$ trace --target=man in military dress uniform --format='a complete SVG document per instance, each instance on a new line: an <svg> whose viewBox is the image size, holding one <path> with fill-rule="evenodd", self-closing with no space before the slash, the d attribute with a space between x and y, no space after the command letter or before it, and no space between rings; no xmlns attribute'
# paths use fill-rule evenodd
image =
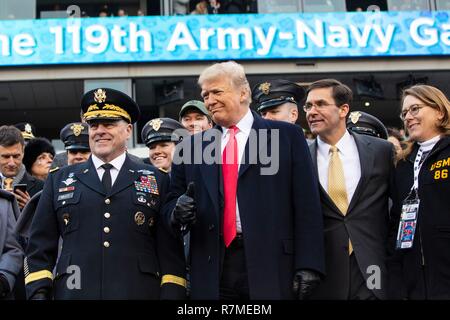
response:
<svg viewBox="0 0 450 320"><path fill-rule="evenodd" d="M295 124L298 118L298 106L305 96L305 92L303 88L295 83L287 80L279 79L276 80L272 80L257 84L252 91L252 100L257 104L257 110L261 115L265 119L283 121Z"/></svg>
<svg viewBox="0 0 450 320"><path fill-rule="evenodd" d="M132 125L139 117L139 107L131 98L121 92L111 89L96 89L86 93L82 99L81 106L89 126L89 139L92 155L87 162L65 167L51 174L46 183L32 223L27 255L26 278L27 296L32 299L134 299L183 298L185 294L184 263L182 242L169 234L160 224L160 209L168 187L168 176L154 167L132 161L126 152L126 142L132 134ZM63 245L54 278L52 272L56 262L59 236L63 238Z"/></svg>
<svg viewBox="0 0 450 320"><path fill-rule="evenodd" d="M67 151L67 164L70 165L87 161L90 155L88 124L79 122L76 122L67 124L61 131L60 134L60 138L63 142L65 146L65 150Z"/></svg>

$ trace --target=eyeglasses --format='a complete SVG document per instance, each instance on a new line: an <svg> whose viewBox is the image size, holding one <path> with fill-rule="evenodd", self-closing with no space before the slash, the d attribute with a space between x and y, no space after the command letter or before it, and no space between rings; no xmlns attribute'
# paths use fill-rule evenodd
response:
<svg viewBox="0 0 450 320"><path fill-rule="evenodd" d="M316 103L306 103L303 107L304 112L309 112L314 106L316 109L317 110L321 110L327 107L335 105L336 106L338 105L334 104L329 104L323 101L320 101Z"/></svg>
<svg viewBox="0 0 450 320"><path fill-rule="evenodd" d="M416 116L420 110L421 109L426 106L428 106L425 104L414 104L407 108L406 108L401 111L400 118L404 121L408 113L412 114L410 115L412 116Z"/></svg>

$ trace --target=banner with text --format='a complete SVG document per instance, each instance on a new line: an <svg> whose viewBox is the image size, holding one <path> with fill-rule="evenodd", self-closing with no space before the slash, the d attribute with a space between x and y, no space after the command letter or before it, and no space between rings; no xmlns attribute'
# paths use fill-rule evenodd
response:
<svg viewBox="0 0 450 320"><path fill-rule="evenodd" d="M264 14L217 15L99 18L28 20L0 20L0 66L64 64L179 61L285 59L345 57L450 55L450 11L433 11L429 12L373 12Z"/></svg>

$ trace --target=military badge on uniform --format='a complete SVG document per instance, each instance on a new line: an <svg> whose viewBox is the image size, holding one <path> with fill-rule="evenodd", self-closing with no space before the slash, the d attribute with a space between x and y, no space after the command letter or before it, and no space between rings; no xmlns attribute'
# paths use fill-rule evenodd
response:
<svg viewBox="0 0 450 320"><path fill-rule="evenodd" d="M67 186L68 186L77 181L78 180L76 180L71 177L67 178L67 179L62 181L62 183L63 183Z"/></svg>
<svg viewBox="0 0 450 320"><path fill-rule="evenodd" d="M154 172L146 169L140 169L142 170L138 170L137 172L142 174L145 175L150 175L154 174Z"/></svg>
<svg viewBox="0 0 450 320"><path fill-rule="evenodd" d="M135 186L135 189L138 191L159 195L158 187L157 185L156 178L153 176L150 175L146 176L142 176L140 177L140 181L136 181L134 182Z"/></svg>
<svg viewBox="0 0 450 320"><path fill-rule="evenodd" d="M360 118L362 114L358 111L355 111L350 113L349 117L352 123L355 124L359 121L359 117Z"/></svg>
<svg viewBox="0 0 450 320"><path fill-rule="evenodd" d="M70 215L68 213L64 213L62 217L65 225L67 226L70 220Z"/></svg>
<svg viewBox="0 0 450 320"><path fill-rule="evenodd" d="M267 82L265 82L259 85L259 90L261 90L263 94L268 95L270 93L270 89L271 83Z"/></svg>
<svg viewBox="0 0 450 320"><path fill-rule="evenodd" d="M135 216L134 217L135 223L139 226L144 224L145 222L145 215L141 212L136 212Z"/></svg>
<svg viewBox="0 0 450 320"><path fill-rule="evenodd" d="M106 91L102 89L96 89L98 90L94 91L94 100L98 103L102 103L106 101Z"/></svg>
<svg viewBox="0 0 450 320"><path fill-rule="evenodd" d="M75 186L70 186L63 188L59 188L59 193L73 191L75 190Z"/></svg>
<svg viewBox="0 0 450 320"><path fill-rule="evenodd" d="M148 223L149 227L153 227L155 223L155 218L154 217L150 217Z"/></svg>
<svg viewBox="0 0 450 320"><path fill-rule="evenodd" d="M137 197L138 195L137 201L144 204L147 203L147 199L146 198L145 193L139 192L137 192Z"/></svg>

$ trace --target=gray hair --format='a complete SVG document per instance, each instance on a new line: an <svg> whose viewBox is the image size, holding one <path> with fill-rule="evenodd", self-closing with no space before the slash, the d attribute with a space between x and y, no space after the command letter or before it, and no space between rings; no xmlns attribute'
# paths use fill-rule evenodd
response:
<svg viewBox="0 0 450 320"><path fill-rule="evenodd" d="M248 98L246 102L249 104L251 103L251 91L249 83L246 77L245 72L243 66L239 64L234 61L226 61L228 62L216 63L205 69L200 75L197 83L201 86L205 82L218 79L219 78L225 78L230 79L232 85L236 88L243 88L248 94Z"/></svg>

